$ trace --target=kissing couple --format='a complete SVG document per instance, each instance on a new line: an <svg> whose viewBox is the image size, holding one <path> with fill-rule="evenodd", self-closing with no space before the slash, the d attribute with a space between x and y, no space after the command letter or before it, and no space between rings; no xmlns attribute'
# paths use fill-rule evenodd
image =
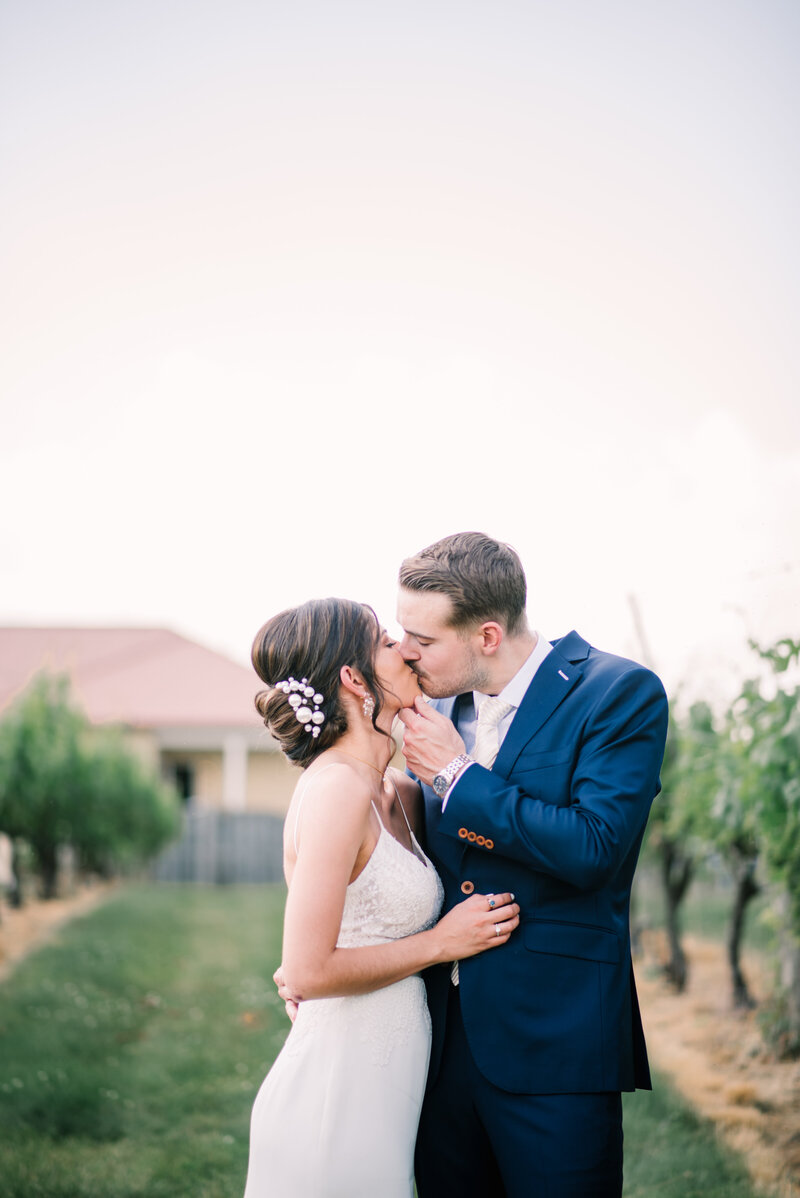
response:
<svg viewBox="0 0 800 1198"><path fill-rule="evenodd" d="M595 648L574 631L551 642L527 624L525 573L514 549L481 533L450 535L402 562L399 573L399 642L390 638L369 606L336 598L312 601L272 617L255 637L251 660L264 685L255 706L288 759L302 768L283 829L287 889L282 964L274 977L293 1020L288 1038L254 1101L245 1198L414 1198L457 1198L620 1198L622 1190L622 1092L651 1086L631 960L629 909L632 880L651 804L658 790L668 717L665 690L651 670ZM392 767L394 721L402 721L406 773Z"/></svg>

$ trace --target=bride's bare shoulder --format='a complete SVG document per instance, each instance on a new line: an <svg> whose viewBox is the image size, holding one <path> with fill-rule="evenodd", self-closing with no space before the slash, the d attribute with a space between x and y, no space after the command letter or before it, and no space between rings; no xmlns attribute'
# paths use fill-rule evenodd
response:
<svg viewBox="0 0 800 1198"><path fill-rule="evenodd" d="M324 762L320 761L309 768L298 781L290 805L290 811L300 806L339 816L357 816L369 810L371 793L367 782L359 772L347 763L339 761Z"/></svg>

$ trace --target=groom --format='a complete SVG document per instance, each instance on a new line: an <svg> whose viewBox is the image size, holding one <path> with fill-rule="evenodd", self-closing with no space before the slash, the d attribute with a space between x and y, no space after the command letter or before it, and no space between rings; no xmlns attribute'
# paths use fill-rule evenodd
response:
<svg viewBox="0 0 800 1198"><path fill-rule="evenodd" d="M505 946L463 961L451 971L441 966L426 971L433 1028L431 1067L417 1145L416 1173L419 1198L619 1198L622 1188L622 1091L651 1086L631 963L629 908L631 884L651 803L657 793L667 725L667 703L662 685L650 670L592 647L575 632L549 643L525 622L526 581L514 550L479 533L462 533L443 539L402 563L397 617L405 632L400 648L432 702L404 710L404 755L424 788L428 850L442 876L448 909L469 894L515 893L523 922Z"/></svg>

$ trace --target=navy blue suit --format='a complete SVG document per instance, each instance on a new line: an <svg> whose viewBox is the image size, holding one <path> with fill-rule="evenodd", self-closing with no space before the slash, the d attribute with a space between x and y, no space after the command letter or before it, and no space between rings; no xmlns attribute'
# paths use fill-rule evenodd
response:
<svg viewBox="0 0 800 1198"><path fill-rule="evenodd" d="M494 1108L503 1095L604 1095L651 1086L631 963L629 908L631 884L651 803L657 793L668 719L666 696L656 675L636 663L596 650L574 632L558 641L538 669L504 739L491 771L473 763L452 787L444 813L432 789L424 786L427 848L444 881L446 910L471 893L514 892L521 909L521 923L506 945L460 962L460 984L455 995L446 968L434 967L425 974L434 1031L428 1093L439 1078L448 1017L457 1004L476 1080L495 1088ZM580 1106L565 1097L550 1102L550 1143L582 1137ZM499 1151L505 1179L482 1193L526 1192L519 1179L528 1166L517 1145ZM434 1113L424 1109L418 1156L418 1185L426 1173L427 1158L441 1147ZM589 1189L542 1181L537 1194L589 1194ZM436 702L438 709L458 722L459 698ZM500 1131L490 1131L491 1148L496 1151ZM615 1182L590 1192L613 1194ZM459 1092L471 1083L457 1072ZM568 1131L552 1124L577 1119ZM434 1192L420 1184L422 1198ZM438 1198L447 1198L440 1181Z"/></svg>

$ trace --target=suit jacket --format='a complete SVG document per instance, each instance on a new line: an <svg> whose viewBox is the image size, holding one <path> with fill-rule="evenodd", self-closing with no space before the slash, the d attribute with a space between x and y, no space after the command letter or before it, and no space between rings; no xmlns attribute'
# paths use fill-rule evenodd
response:
<svg viewBox="0 0 800 1198"><path fill-rule="evenodd" d="M597 650L573 632L557 641L535 675L507 733L491 771L473 763L451 788L445 811L430 787L424 786L427 846L444 882L446 910L470 893L514 892L521 909L521 923L506 945L460 962L460 1000L466 1034L478 1069L497 1087L520 1093L577 1093L651 1088L631 961L629 911L631 883L651 803L658 791L668 717L666 696L658 677L641 665ZM440 1063L450 972L440 965L425 972L434 1031L429 1079L435 1078ZM459 699L437 701L437 708L452 718Z"/></svg>

